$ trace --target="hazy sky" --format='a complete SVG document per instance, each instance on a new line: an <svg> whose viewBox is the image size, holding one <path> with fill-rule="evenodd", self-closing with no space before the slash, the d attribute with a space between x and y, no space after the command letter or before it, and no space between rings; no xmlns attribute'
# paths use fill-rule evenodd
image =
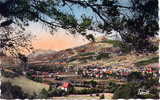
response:
<svg viewBox="0 0 160 100"><path fill-rule="evenodd" d="M82 45L87 43L90 42L83 37L78 35L75 35L67 34L65 30L61 29L60 29L56 32L54 32L54 35L51 35L47 29L40 24L36 23L32 23L31 26L29 26L28 30L31 31L33 35L36 35L36 37L34 38L32 43L34 48L37 49L53 50L61 50L74 47Z"/></svg>
<svg viewBox="0 0 160 100"><path fill-rule="evenodd" d="M60 29L53 35L50 34L49 31L46 30L41 24L37 23L31 23L28 29L29 30L34 34L32 35L36 35L36 37L33 41L33 43L32 43L34 48L37 49L42 49L49 50L47 49L54 50L61 50L74 47L82 45L87 43L90 42L83 37L78 35L75 36L71 35L67 35L65 30ZM69 8L66 7L59 9L64 12L69 12L73 14L75 14L76 18L79 19L81 18L81 15L86 14L87 16L91 15L92 11L89 9L86 10L86 9L75 7L77 6L73 6L73 8L72 13L69 9Z"/></svg>

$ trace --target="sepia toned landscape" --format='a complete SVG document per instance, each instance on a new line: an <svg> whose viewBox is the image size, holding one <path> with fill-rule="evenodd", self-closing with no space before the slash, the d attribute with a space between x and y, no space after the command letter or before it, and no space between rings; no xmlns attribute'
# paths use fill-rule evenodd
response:
<svg viewBox="0 0 160 100"><path fill-rule="evenodd" d="M159 69L158 60L158 53L152 53L142 54L133 52L131 53L124 53L118 46L120 41L112 40L103 40L94 43L90 43L79 47L73 48L68 49L60 51L39 51L39 55L37 50L29 55L28 56L27 70L22 71L22 67L17 65L13 65L11 61L8 66L2 67L2 82L10 82L14 85L20 86L24 92L33 95L34 93L38 94L46 91L51 92L50 98L57 99L77 98L82 99L82 98L91 99L99 99L99 97L103 95L107 99L113 98L114 92L119 92L115 90L119 87L131 85L134 83L141 86L136 86L137 90L143 89L144 86L148 84L152 84L149 89L149 90L153 88L160 89L156 84L158 84L158 67ZM6 62L5 64L9 63L7 56L2 62ZM142 83L146 81L150 81L146 83ZM131 91L130 89L125 91Z"/></svg>
<svg viewBox="0 0 160 100"><path fill-rule="evenodd" d="M158 32L159 28L158 21L158 0L145 0L147 1L139 0L101 0L0 0L0 59L1 81L1 99L42 99L65 100L93 100L126 99L159 99L160 86L159 83L159 39Z"/></svg>

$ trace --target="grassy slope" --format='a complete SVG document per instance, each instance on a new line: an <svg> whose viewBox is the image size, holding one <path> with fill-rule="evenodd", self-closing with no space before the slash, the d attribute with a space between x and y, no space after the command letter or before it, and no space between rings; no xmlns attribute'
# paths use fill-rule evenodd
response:
<svg viewBox="0 0 160 100"><path fill-rule="evenodd" d="M157 54L143 55L143 54L139 56L138 56L135 54L124 54L126 55L118 56L114 56L110 58L100 59L102 60L97 60L95 61L91 60L87 62L79 62L79 61L75 59L74 61L69 62L69 64L74 65L78 64L82 65L91 64L95 64L97 63L108 66L113 66L118 67L116 66L114 65L119 64L124 64L126 68L127 67L128 67L132 65L135 65L136 62L148 64L152 63L157 62ZM93 48L96 48L96 51L90 50L92 51L80 53L77 52L78 55L79 53L78 57L81 57L82 60L84 57L84 61L86 56L87 56L87 57L91 55L95 55L92 53L96 53L94 52L98 51L103 48L110 47L119 47L117 46L121 43L118 41L111 40L108 40L104 41L98 42L94 44L93 43ZM151 59L151 61L145 60L147 59ZM86 47L90 48L89 46ZM155 56L155 60L154 58ZM121 66L117 66L119 67ZM143 61L144 60L146 61Z"/></svg>
<svg viewBox="0 0 160 100"><path fill-rule="evenodd" d="M100 96L96 96L96 94L93 95L95 96L90 96L90 94L86 94L84 95L70 95L62 97L53 97L54 100L99 100ZM111 99L113 96L113 94L111 93L100 93L99 95L105 94L104 95L106 100L107 99L108 100L108 99L111 100Z"/></svg>
<svg viewBox="0 0 160 100"><path fill-rule="evenodd" d="M21 76L20 77L16 77L13 79L14 78L10 78L2 77L2 83L4 81L8 81L12 83L13 85L17 85L21 87L23 91L29 94L33 94L35 91L35 93L39 93L43 88L47 89L50 87L48 85L36 82L33 81L26 78L27 77Z"/></svg>
<svg viewBox="0 0 160 100"><path fill-rule="evenodd" d="M137 66L144 66L151 63L158 63L159 57L156 56L156 57L151 58L144 60L139 61L135 63Z"/></svg>

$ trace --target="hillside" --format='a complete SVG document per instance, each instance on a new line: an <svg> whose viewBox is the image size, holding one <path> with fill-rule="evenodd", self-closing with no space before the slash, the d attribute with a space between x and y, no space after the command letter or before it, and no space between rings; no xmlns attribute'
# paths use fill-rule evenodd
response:
<svg viewBox="0 0 160 100"><path fill-rule="evenodd" d="M136 63L142 60L151 59L159 56L155 53L142 54L134 53L122 53L121 49L119 47L120 41L114 40L102 40L104 41L95 42L80 46L81 47L72 48L64 50L58 52L36 57L32 58L30 61L31 64L36 64L40 65L43 64L48 65L63 64L70 66L78 66L90 64L101 64L99 65L118 67L122 66L124 67L135 66L135 62ZM158 60L157 60L154 62L152 63L158 62Z"/></svg>
<svg viewBox="0 0 160 100"><path fill-rule="evenodd" d="M64 50L54 53L41 56L36 57L32 57L32 59L30 56L30 62L32 63L37 62L41 63L42 62L48 62L56 60L60 61L60 58L63 62L65 58L66 59L71 59L75 57L76 56L78 56L82 54L82 53L95 52L99 51L104 48L108 48L113 46L112 44L108 43L101 43L98 42L94 43L90 43L79 47L73 48L68 49Z"/></svg>
<svg viewBox="0 0 160 100"><path fill-rule="evenodd" d="M12 83L14 85L20 86L24 92L29 94L32 95L34 94L32 93L39 93L43 88L48 89L49 87L50 86L42 83L40 83L36 82L29 79L23 76L19 76L21 77L9 78L5 77L1 77L2 82L4 82L8 81Z"/></svg>
<svg viewBox="0 0 160 100"><path fill-rule="evenodd" d="M2 77L2 81L8 81L15 85L20 86L24 92L31 95L34 93L39 94L44 87L47 91L51 85L53 89L63 89L63 84L65 83L72 84L77 94L72 93L64 97L57 97L53 99L77 98L81 98L82 95L86 98L93 98L89 94L97 93L101 94L102 92L108 94L106 93L111 93L110 97L105 96L105 98L112 98L116 89L124 85L129 84L130 79L136 81L134 82L139 82L139 78L135 77L138 79L127 77L130 75L139 73L144 75L144 77L148 77L148 73L152 73L153 77L153 84L156 80L158 75L157 70L158 58L159 58L157 53L143 53L129 52L129 53L121 51L126 49L119 47L121 42L116 40L105 40L83 45L79 47L73 48L68 49L57 52L50 52L46 51L35 52L29 56L29 60L28 69L25 70L26 74L22 75L22 69L19 67L1 68L4 72ZM150 84L147 79L140 77L140 83L145 83ZM149 87L150 90L158 85L154 84ZM147 65L151 64L152 68ZM96 85L93 89L94 83ZM14 76L14 78L9 78ZM39 54L35 56L35 54ZM98 96L94 96L94 98L96 97Z"/></svg>

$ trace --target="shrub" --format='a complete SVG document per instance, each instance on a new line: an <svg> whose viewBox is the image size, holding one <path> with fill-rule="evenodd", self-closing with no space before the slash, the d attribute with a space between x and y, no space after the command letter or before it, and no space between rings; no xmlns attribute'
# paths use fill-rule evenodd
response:
<svg viewBox="0 0 160 100"><path fill-rule="evenodd" d="M96 58L98 60L105 58L109 58L109 53L103 53L99 54Z"/></svg>
<svg viewBox="0 0 160 100"><path fill-rule="evenodd" d="M97 83L96 81L92 80L88 82L92 87L96 87Z"/></svg>
<svg viewBox="0 0 160 100"><path fill-rule="evenodd" d="M35 73L33 72L27 72L26 77L34 81L42 83L43 81L44 80L40 77L33 77L31 76Z"/></svg>
<svg viewBox="0 0 160 100"><path fill-rule="evenodd" d="M19 76L18 74L10 72L2 71L1 72L2 76L7 77L13 78Z"/></svg>
<svg viewBox="0 0 160 100"><path fill-rule="evenodd" d="M79 56L85 56L94 55L96 53L94 52L88 52L86 53L80 53Z"/></svg>
<svg viewBox="0 0 160 100"><path fill-rule="evenodd" d="M71 62L77 60L77 58L75 57L71 57L68 62Z"/></svg>
<svg viewBox="0 0 160 100"><path fill-rule="evenodd" d="M113 44L113 47L118 47L123 43L121 41L115 40L105 40L101 42L104 43L108 43Z"/></svg>
<svg viewBox="0 0 160 100"><path fill-rule="evenodd" d="M21 87L14 85L13 85L9 82L2 82L1 87L1 98L4 99L20 99L29 98L27 97L28 95L22 91Z"/></svg>
<svg viewBox="0 0 160 100"><path fill-rule="evenodd" d="M56 72L65 71L65 70L64 66L56 66L42 65L29 65L29 68L34 70L35 71L40 71L45 72L43 71L48 72Z"/></svg>
<svg viewBox="0 0 160 100"><path fill-rule="evenodd" d="M138 83L135 83L131 82L121 86L114 92L113 99L124 98L122 99L136 98L140 98L144 99L149 98L155 99L159 98L159 90L154 86L158 86L159 82L158 84L158 78L156 79L149 79L148 81L148 79ZM141 88L143 87L148 90L149 90L149 94L143 95L139 95L138 92L140 88Z"/></svg>
<svg viewBox="0 0 160 100"><path fill-rule="evenodd" d="M159 79L157 78L153 79L146 79L145 81L141 82L141 86L145 86L147 88L151 88L153 86L158 86L159 84Z"/></svg>
<svg viewBox="0 0 160 100"><path fill-rule="evenodd" d="M44 80L40 77L34 77L36 78L32 78L32 80L38 82L42 83L43 81Z"/></svg>
<svg viewBox="0 0 160 100"><path fill-rule="evenodd" d="M26 77L32 80L33 79L32 76L34 73L32 72L27 72Z"/></svg>
<svg viewBox="0 0 160 100"><path fill-rule="evenodd" d="M9 68L14 71L12 72L18 73L16 74L22 75L23 74L22 71L23 73L23 68L21 66L17 66L20 68L14 67Z"/></svg>
<svg viewBox="0 0 160 100"><path fill-rule="evenodd" d="M97 94L96 92L96 96L99 96L98 92Z"/></svg>
<svg viewBox="0 0 160 100"><path fill-rule="evenodd" d="M125 85L120 86L118 89L116 89L115 93L114 91L113 99L117 99L124 98L122 99L136 98L138 92L138 88L139 88L137 84L135 83L128 83Z"/></svg>
<svg viewBox="0 0 160 100"><path fill-rule="evenodd" d="M126 86L123 86L119 88L115 91L113 98L114 99L124 98L127 99L132 98L130 94L131 94L131 90L130 87Z"/></svg>
<svg viewBox="0 0 160 100"><path fill-rule="evenodd" d="M119 46L122 52L124 53L128 53L132 51L132 47L128 44L124 43L121 43Z"/></svg>
<svg viewBox="0 0 160 100"><path fill-rule="evenodd" d="M119 86L119 85L113 82L109 82L108 87L107 85L107 90L108 88L109 92L114 93Z"/></svg>
<svg viewBox="0 0 160 100"><path fill-rule="evenodd" d="M76 90L73 92L76 94L90 94L103 92L103 91L95 88L92 88L88 89Z"/></svg>
<svg viewBox="0 0 160 100"><path fill-rule="evenodd" d="M37 98L40 99L47 99L49 95L47 90L43 88L39 94Z"/></svg>
<svg viewBox="0 0 160 100"><path fill-rule="evenodd" d="M63 96L68 94L63 90L61 89L57 89L55 88L53 89L48 92L48 96L50 97L57 96Z"/></svg>
<svg viewBox="0 0 160 100"><path fill-rule="evenodd" d="M103 93L100 97L100 99L105 99L105 97Z"/></svg>
<svg viewBox="0 0 160 100"><path fill-rule="evenodd" d="M121 41L115 40L104 40L106 41L102 41L102 43L108 43L113 44L113 47L120 47L122 52L127 53L131 51L132 50L132 46L128 44Z"/></svg>
<svg viewBox="0 0 160 100"><path fill-rule="evenodd" d="M143 79L143 76L141 72L133 72L131 73L127 76L127 80L130 81L134 81L138 80Z"/></svg>
<svg viewBox="0 0 160 100"><path fill-rule="evenodd" d="M79 58L79 60L88 60L89 59L90 60L94 58L92 56L89 56L85 57Z"/></svg>
<svg viewBox="0 0 160 100"><path fill-rule="evenodd" d="M154 87L153 87L151 88L150 89L150 93L155 95L154 96L153 98L159 98L159 92L158 88Z"/></svg>
<svg viewBox="0 0 160 100"><path fill-rule="evenodd" d="M74 93L75 89L73 86L69 88L68 93L68 94L73 93Z"/></svg>

